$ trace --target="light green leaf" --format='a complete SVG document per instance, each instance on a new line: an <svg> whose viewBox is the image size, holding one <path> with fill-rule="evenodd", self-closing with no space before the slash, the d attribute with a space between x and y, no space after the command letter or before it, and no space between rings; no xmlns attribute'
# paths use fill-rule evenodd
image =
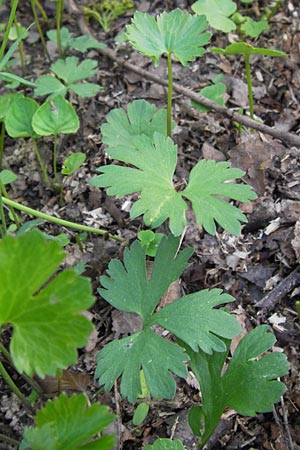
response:
<svg viewBox="0 0 300 450"><path fill-rule="evenodd" d="M262 324L243 337L237 347L224 375L222 375L224 363L231 343L226 340L227 351L223 353L215 353L208 355L201 351L195 352L187 348L191 361L191 367L201 386L202 400L203 405L201 409L205 420L205 426L203 431L199 421L199 430L202 431L201 444L205 443L214 430L225 408L229 406L241 414L253 416L260 412L272 411L273 403L278 402L285 389L285 385L275 379L287 373L288 369L285 355L278 352L270 353L260 358L261 354L270 349L275 342L275 338L272 334L267 332L268 326Z"/></svg>
<svg viewBox="0 0 300 450"><path fill-rule="evenodd" d="M230 295L222 293L221 289L214 289L210 290L203 290L183 297L166 306L156 313L148 320L147 324L152 325L157 324L172 332L176 336L191 347L196 353L199 348L204 352L210 354L214 351L218 352L222 352L226 351L226 346L222 338L231 338L235 337L241 332L241 328L235 317L221 309L213 309L214 307L234 300Z"/></svg>
<svg viewBox="0 0 300 450"><path fill-rule="evenodd" d="M209 42L211 35L210 33L202 33L207 27L207 23L204 16L194 16L184 12L179 9L175 9L169 13L165 12L159 15L156 19L149 14L136 12L132 20L132 25L127 26L127 35L129 40L135 49L154 60L155 64L158 65L160 57L164 54L173 54L178 61L184 66L188 66L188 62L193 61L204 53L203 46Z"/></svg>
<svg viewBox="0 0 300 450"><path fill-rule="evenodd" d="M183 444L178 440L173 440L165 438L161 438L163 439L157 439L154 443L153 445L148 445L144 447L143 446L143 450L184 450Z"/></svg>
<svg viewBox="0 0 300 450"><path fill-rule="evenodd" d="M153 398L166 398L171 399L175 395L176 387L176 383L170 372L175 373L178 377L186 378L187 374L187 370L185 365L186 357L183 350L178 345L168 341L157 335L149 328L145 328L144 330L121 340L115 340L106 345L99 353L97 358L98 365L94 376L99 380L99 385L104 385L105 390L109 391L112 387L115 380L122 376L121 385L121 394L125 397L132 403L136 401L141 390L140 375L140 369L144 371L145 379L150 392Z"/></svg>
<svg viewBox="0 0 300 450"><path fill-rule="evenodd" d="M127 113L121 108L112 110L106 117L107 122L102 125L101 130L103 137L103 142L109 146L107 153L114 158L114 149L126 151L130 147L135 147L135 141L137 136L145 135L152 139L155 132L157 132L165 136L167 135L167 115L166 110L162 109L157 110L154 105L149 103L144 100L136 100L127 105ZM176 124L173 122L172 127Z"/></svg>
<svg viewBox="0 0 300 450"><path fill-rule="evenodd" d="M62 27L60 30L60 35L61 45L64 52L70 45L71 45L73 33L70 33L68 29L66 27ZM47 37L48 37L50 41L57 43L57 30L55 29L53 30L51 30L47 31Z"/></svg>
<svg viewBox="0 0 300 450"><path fill-rule="evenodd" d="M215 48L211 48L211 52L225 55L230 54L237 54L241 55L248 56L255 54L258 54L266 56L282 57L287 55L286 53L281 51L265 48L261 48L255 47L247 43L243 42L239 42L228 45L225 49Z"/></svg>
<svg viewBox="0 0 300 450"><path fill-rule="evenodd" d="M35 132L42 136L56 135L60 133L68 134L69 133L75 133L79 127L79 120L77 115L71 104L61 96L59 95L47 100L43 105L42 104L33 116L32 125Z"/></svg>
<svg viewBox="0 0 300 450"><path fill-rule="evenodd" d="M127 162L137 167L137 169L111 165L102 167L97 170L104 174L95 177L90 180L90 184L100 187L109 187L108 192L111 195L115 195L120 196L135 192L141 192L141 197L133 206L130 213L132 219L144 214L144 221L147 226L157 227L169 218L170 222L170 230L175 235L180 235L186 223L185 213L187 206L180 192L177 192L174 188L172 180L177 161L177 152L176 147L171 139L155 132L152 140L144 135L135 138L135 147L129 148L125 152L118 148L108 151L116 159Z"/></svg>
<svg viewBox="0 0 300 450"><path fill-rule="evenodd" d="M142 246L146 246L146 254L153 257L155 256L158 246L161 240L164 235L163 233L155 233L151 230L143 230L139 232L137 236L140 241Z"/></svg>
<svg viewBox="0 0 300 450"><path fill-rule="evenodd" d="M269 26L267 20L263 19L258 21L256 21L249 17L245 17L245 21L241 26L241 31L243 32L247 35L253 38L254 38L258 37L261 33L269 28Z"/></svg>
<svg viewBox="0 0 300 450"><path fill-rule="evenodd" d="M135 426L139 425L144 421L148 414L150 406L149 403L148 403L143 402L139 404L135 410L134 415L132 421Z"/></svg>
<svg viewBox="0 0 300 450"><path fill-rule="evenodd" d="M14 182L17 178L17 175L11 171L6 169L0 171L0 179L3 185L9 184Z"/></svg>
<svg viewBox="0 0 300 450"><path fill-rule="evenodd" d="M145 255L146 251L139 241L135 241L132 245L130 249L125 249L124 256L124 265L117 259L112 260L109 264L107 273L110 277L104 276L100 277L100 282L104 288L98 290L102 297L115 307L123 311L137 313L145 320L152 314L160 299L166 291L171 283L177 279L182 272L187 266L187 259L192 255L192 249L188 248L176 255L179 243L178 239L171 236L162 239L159 245L153 267L150 280L148 280L146 269L146 259ZM164 277L161 277L161 273L164 273Z"/></svg>
<svg viewBox="0 0 300 450"><path fill-rule="evenodd" d="M201 95L223 106L224 106L224 99L223 97L226 91L226 87L224 83L220 82L217 82L200 90L199 93ZM192 101L192 105L198 109L199 110L204 112L209 110L210 108L204 106L194 101Z"/></svg>
<svg viewBox="0 0 300 450"><path fill-rule="evenodd" d="M77 56L72 56L65 59L59 59L51 65L51 69L57 77L61 79L68 85L81 80L94 76L96 72L97 61L90 59L85 59L80 64Z"/></svg>
<svg viewBox="0 0 300 450"><path fill-rule="evenodd" d="M236 10L237 6L235 2L231 0L197 0L191 7L194 12L199 15L205 15L210 25L214 28L222 31L226 33L236 29L235 23L229 18Z"/></svg>
<svg viewBox="0 0 300 450"><path fill-rule="evenodd" d="M61 171L62 174L66 175L70 175L74 173L85 161L86 159L86 154L85 154L81 152L76 152L69 156L64 162L64 167Z"/></svg>
<svg viewBox="0 0 300 450"><path fill-rule="evenodd" d="M106 44L102 43L95 39L91 36L85 35L81 35L81 36L74 38L71 39L69 45L74 49L83 53L87 51L88 49L93 48L97 48L102 49L107 47Z"/></svg>
<svg viewBox="0 0 300 450"><path fill-rule="evenodd" d="M36 87L34 91L35 95L38 96L42 96L52 94L65 96L67 91L67 87L56 78L54 76L48 75L43 75L36 80Z"/></svg>
<svg viewBox="0 0 300 450"><path fill-rule="evenodd" d="M22 96L17 96L11 101L9 109L5 117L5 125L8 135L15 138L20 137L31 137L36 138L40 135L34 131L32 124L33 117L39 107L38 103L33 99Z"/></svg>
<svg viewBox="0 0 300 450"><path fill-rule="evenodd" d="M108 412L108 407L95 403L89 407L88 399L84 394L74 395L67 397L64 393L54 400L49 400L44 408L38 411L35 421L35 428L31 429L26 428L24 436L23 448L29 447L35 450L106 450L111 449L114 445L114 436L106 435L90 442L90 440L107 427L113 421L114 416Z"/></svg>
<svg viewBox="0 0 300 450"><path fill-rule="evenodd" d="M248 186L243 184L229 183L228 181L237 179L243 176L244 172L239 169L231 168L229 162L221 162L217 163L211 160L202 160L191 170L189 183L187 187L181 194L191 201L196 217L197 224L202 225L208 233L214 234L216 231L216 226L215 222L219 223L224 229L235 235L239 235L241 226L239 222L248 222L245 216L240 210L219 197L225 197L247 203L251 200L256 198L256 195Z"/></svg>
<svg viewBox="0 0 300 450"><path fill-rule="evenodd" d="M21 94L5 94L0 96L0 121L3 121L9 109L11 104L15 97L16 96L21 96Z"/></svg>
<svg viewBox="0 0 300 450"><path fill-rule="evenodd" d="M101 89L102 91L102 87L94 83L75 83L77 84L72 84L67 87L74 92L76 94L81 97L94 97Z"/></svg>
<svg viewBox="0 0 300 450"><path fill-rule="evenodd" d="M85 345L92 330L92 324L80 313L93 304L94 299L91 293L91 285L87 278L80 277L71 270L61 272L49 281L58 268L64 257L58 242L47 242L38 231L34 230L16 238L8 236L0 241L0 270L2 282L2 287L0 291L0 327L4 324L11 324L13 328L13 335L10 347L14 365L20 373L24 372L31 377L35 371L41 378L47 374L55 375L58 368L65 368L77 361L77 354L76 349Z"/></svg>

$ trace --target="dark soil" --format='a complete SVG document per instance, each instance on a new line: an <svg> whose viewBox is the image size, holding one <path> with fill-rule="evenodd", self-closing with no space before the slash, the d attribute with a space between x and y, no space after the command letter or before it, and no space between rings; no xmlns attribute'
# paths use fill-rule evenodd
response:
<svg viewBox="0 0 300 450"><path fill-rule="evenodd" d="M207 445L207 449L246 449L273 450L300 449L300 365L299 361L300 325L295 306L300 290L300 277L297 271L300 252L300 149L253 130L241 129L217 112L201 113L192 108L189 100L180 95L174 95L174 119L176 123L174 138L179 150L179 160L176 174L177 180L188 179L187 174L200 158L228 160L246 172L245 181L253 186L259 197L249 205L241 205L249 220L238 239L221 230L213 237L197 227L191 213L183 244L194 247L194 254L182 278L179 295L218 286L236 298L231 308L247 331L262 323L269 324L277 339L276 350L284 352L288 357L290 372L284 379L287 389L281 404L275 405L273 413L261 414L254 418L240 417L232 409L225 412L214 436ZM132 100L142 98L161 107L165 107L166 89L120 67L91 50L87 55L99 59L99 70L95 80L104 88L95 98L85 99L74 96L70 98L80 117L80 132L60 138L58 164L59 171L65 158L75 151L85 152L88 160L74 175L66 179L61 207L57 195L43 184L31 144L28 140L5 137L5 150L3 167L14 171L19 176L8 192L11 198L38 210L69 220L101 228L132 241L143 227L142 219L130 220L128 210L135 197L131 196L117 200L86 183L98 166L108 162L101 140L100 127L109 111L118 107L125 107ZM91 339L88 348L80 350L78 364L70 369L74 372L88 377L80 380L81 389L108 406L119 415L110 431L119 435L118 449L139 450L159 437L181 438L187 449L195 448L196 441L187 424L188 409L200 400L199 391L191 379L186 383L178 378L178 389L174 400L154 403L144 424L136 428L131 421L135 408L121 398L117 385L112 393L97 394L98 385L93 380L97 353L105 343L130 333L135 325L130 318L114 310L97 293L100 275L104 273L111 257L122 257L123 246L115 241L89 235L81 252L72 231L64 229L70 241L66 248L66 268L82 261L88 263L85 275L91 278L97 301L90 314L97 332ZM256 116L266 124L296 134L300 132L299 106L300 96L300 13L298 0L284 1L278 12L272 19L269 29L254 42L256 46L276 48L288 52L287 58L254 58L252 67ZM174 81L197 91L223 72L227 88L227 106L245 112L248 105L243 63L236 57L225 58L208 52L187 69L174 62ZM134 64L166 79L166 61L162 61L157 69L127 44L115 45L114 38L130 22L131 13L116 19L108 33L104 33L94 21L89 22L93 35ZM1 378L0 432L20 441L25 426L32 425L32 418L12 394ZM36 32L33 28L24 44L27 75L33 80L42 73L48 73L48 64ZM182 0L154 1L134 1L137 10L154 14L179 7L190 11L191 2ZM29 2L20 2L17 19L27 27L33 20ZM215 32L210 45L223 48L235 39L235 34L226 35ZM52 144L50 139L40 141L40 150L51 172ZM66 11L62 22L76 35L80 34L76 17ZM26 394L30 391L28 385L11 367L6 366L19 388ZM45 0L44 5L54 29L55 3ZM53 236L63 231L57 226L47 223L40 228ZM8 9L4 2L1 13L1 22L7 21ZM49 379L43 387L46 397L52 396L50 385ZM10 329L4 333L4 341L9 344ZM257 2L257 7L272 3L266 0ZM56 59L55 48L49 46L52 58ZM0 443L2 449L15 448L6 444ZM31 89L25 88L23 93L32 96ZM256 306L263 298L268 302ZM20 67L16 64L15 71L20 74ZM5 87L0 87L0 94L5 93ZM255 17L255 8L248 12ZM78 7L87 2L76 2ZM23 220L32 219L24 215ZM167 225L161 230L167 232Z"/></svg>

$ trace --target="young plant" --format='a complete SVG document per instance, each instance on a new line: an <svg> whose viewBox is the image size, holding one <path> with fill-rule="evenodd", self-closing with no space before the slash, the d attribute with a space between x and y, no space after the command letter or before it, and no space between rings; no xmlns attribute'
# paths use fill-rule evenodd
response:
<svg viewBox="0 0 300 450"><path fill-rule="evenodd" d="M56 77L49 75L43 75L36 80L35 95L40 96L48 95L49 94L66 96L68 89L83 97L93 97L101 90L100 86L94 83L79 83L81 81L94 76L96 72L97 61L90 59L86 59L80 63L78 58L75 55L67 58L64 60L60 59L53 63L50 67Z"/></svg>
<svg viewBox="0 0 300 450"><path fill-rule="evenodd" d="M216 48L212 48L211 51L215 53L226 55L240 55L244 57L246 71L246 75L248 91L249 107L250 116L253 120L254 116L254 109L253 94L251 73L250 62L250 56L256 54L265 56L276 57L281 57L286 56L286 53L281 51L265 48L261 48L255 47L247 43L242 42L238 42L233 44L228 45L225 49Z"/></svg>
<svg viewBox="0 0 300 450"><path fill-rule="evenodd" d="M105 48L106 45L98 41L92 37L87 35L83 35L74 38L72 33L65 27L62 27L60 31L61 45L64 55L68 49L71 48L83 53L92 48ZM48 30L47 35L50 41L57 43L57 39L56 30Z"/></svg>
<svg viewBox="0 0 300 450"><path fill-rule="evenodd" d="M112 23L116 18L124 14L129 10L134 10L134 3L130 0L103 0L98 2L90 3L83 7L83 12L86 19L88 22L92 17L98 22L105 32L109 31Z"/></svg>
<svg viewBox="0 0 300 450"><path fill-rule="evenodd" d="M199 94L223 106L225 106L224 97L224 95L226 91L226 86L225 84L221 82L223 75L221 74L214 79L213 84L210 85L203 88L199 91ZM209 110L209 108L194 101L191 101L192 105L200 111L205 112Z"/></svg>

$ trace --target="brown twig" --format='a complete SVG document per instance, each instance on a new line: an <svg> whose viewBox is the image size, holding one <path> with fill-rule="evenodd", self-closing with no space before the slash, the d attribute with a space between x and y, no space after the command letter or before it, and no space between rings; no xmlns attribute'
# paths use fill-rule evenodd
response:
<svg viewBox="0 0 300 450"><path fill-rule="evenodd" d="M300 148L300 136L271 127L251 119L247 116L239 114L232 110L222 106L194 92L190 89L184 87L176 83L173 83L173 90L184 95L189 98L217 112L246 127L251 128L272 136L282 141L283 142ZM97 49L101 54L115 61L118 65L138 74L143 78L147 79L163 86L168 86L168 81L161 78L117 56L114 51L108 48L103 49ZM66 6L70 14L77 16L78 25L82 33L84 34L93 35L86 23L82 14L73 0L66 0Z"/></svg>

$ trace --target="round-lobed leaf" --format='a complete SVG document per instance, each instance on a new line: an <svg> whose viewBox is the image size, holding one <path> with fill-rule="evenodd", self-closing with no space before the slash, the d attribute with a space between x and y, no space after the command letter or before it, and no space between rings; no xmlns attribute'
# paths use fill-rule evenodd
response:
<svg viewBox="0 0 300 450"><path fill-rule="evenodd" d="M25 137L38 138L39 134L33 128L32 123L33 117L39 107L38 103L34 100L30 98L26 98L25 96L17 96L12 99L10 105L9 109L5 117L5 126L8 133L10 137L16 138L21 137Z"/></svg>

